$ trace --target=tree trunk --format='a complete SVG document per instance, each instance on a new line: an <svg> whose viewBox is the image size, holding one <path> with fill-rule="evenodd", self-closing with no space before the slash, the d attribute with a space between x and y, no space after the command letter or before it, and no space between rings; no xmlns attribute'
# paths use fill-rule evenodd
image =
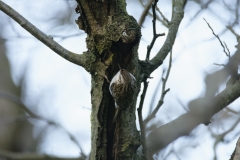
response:
<svg viewBox="0 0 240 160"><path fill-rule="evenodd" d="M91 100L92 104L91 123L91 138L92 142L91 155L91 159L117 159L122 160L133 159L137 159L136 150L141 144L139 132L136 127L135 119L135 106L141 83L138 62L138 55L137 50L141 34L140 29L135 19L127 14L126 9L126 2L123 0L106 0L105 2L93 0L77 0L78 6L75 11L81 14L76 22L80 29L84 30L88 35L86 41L87 42L88 54L94 55L93 59L89 61L89 67L88 69L91 74L92 79ZM115 111L115 103L109 91L109 83L106 77L110 80L119 71L118 65L132 73L137 78L137 89L136 89L132 104L122 111L115 124L112 122Z"/></svg>

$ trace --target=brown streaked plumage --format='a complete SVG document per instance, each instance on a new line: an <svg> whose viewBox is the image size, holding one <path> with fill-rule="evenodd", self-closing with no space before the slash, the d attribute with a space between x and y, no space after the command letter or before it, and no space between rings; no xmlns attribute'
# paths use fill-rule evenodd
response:
<svg viewBox="0 0 240 160"><path fill-rule="evenodd" d="M112 79L109 88L110 92L113 97L115 101L115 105L116 109L115 115L113 119L113 122L115 122L120 112L120 109L123 109L131 105L135 89L136 85L136 80L134 76L126 70L121 68L119 65L120 70Z"/></svg>
<svg viewBox="0 0 240 160"><path fill-rule="evenodd" d="M127 28L129 29L124 29L124 31L122 33L122 41L125 43L129 43L133 42L136 38L137 36L137 32L135 28Z"/></svg>

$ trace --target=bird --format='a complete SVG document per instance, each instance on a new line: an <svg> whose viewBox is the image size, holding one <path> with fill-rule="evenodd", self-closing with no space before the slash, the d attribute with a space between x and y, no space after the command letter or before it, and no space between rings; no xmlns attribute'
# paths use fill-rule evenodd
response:
<svg viewBox="0 0 240 160"><path fill-rule="evenodd" d="M136 80L134 76L129 72L126 70L121 68L119 64L118 63L119 69L119 70L116 74L112 79L109 86L109 90L115 102L115 107L116 109L115 114L113 119L113 123L115 123L116 119L117 119L119 114L120 114L120 110L124 110L127 107L132 103L135 90L136 86Z"/></svg>
<svg viewBox="0 0 240 160"><path fill-rule="evenodd" d="M129 43L133 42L136 38L137 36L137 32L135 28L125 28L122 33L122 41L125 43Z"/></svg>

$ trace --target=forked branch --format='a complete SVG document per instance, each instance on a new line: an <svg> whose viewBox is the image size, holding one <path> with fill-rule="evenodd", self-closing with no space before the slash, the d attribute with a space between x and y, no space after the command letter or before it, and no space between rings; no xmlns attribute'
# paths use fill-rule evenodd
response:
<svg viewBox="0 0 240 160"><path fill-rule="evenodd" d="M148 87L148 83L146 79L143 83L144 83L144 86L143 91L141 95L140 103L139 104L139 108L137 110L138 112L139 122L141 133L141 137L143 149L144 156L147 160L148 158L148 150L146 144L146 139L145 128L145 124L143 123L142 110L144 101L146 94L147 89Z"/></svg>
<svg viewBox="0 0 240 160"><path fill-rule="evenodd" d="M144 124L146 124L152 119L155 117L158 111L163 104L164 102L164 98L168 91L170 91L170 88L166 89L164 88L166 88L166 84L169 76L172 64L172 51L170 52L169 65L166 76L165 78L162 78L163 83L162 84L162 91L160 99L158 102L158 103L156 107L150 115L144 120Z"/></svg>
<svg viewBox="0 0 240 160"><path fill-rule="evenodd" d="M3 125L10 124L8 123L13 123L21 121L24 121L30 119L34 119L42 121L48 124L63 130L69 137L72 141L73 142L77 145L80 150L82 159L86 158L86 156L84 152L83 154L83 150L81 146L78 142L78 141L73 134L72 134L59 124L55 123L54 121L48 120L36 114L30 110L21 102L20 98L17 97L3 92L0 92L0 96L1 96L4 98L6 98L11 101L17 103L19 107L24 110L27 114L14 116L10 118L1 118L0 121L0 126ZM36 157L41 157L44 159L44 157L47 157L47 155L44 156L36 155ZM15 156L10 156L8 157L8 154L5 154L6 158L13 157ZM3 156L1 153L1 151L0 152L0 157ZM24 156L22 157L25 157L25 158L29 156L26 155L26 157ZM3 152L2 153L6 153L8 152ZM14 155L13 153L10 155ZM24 158L22 159L26 160ZM11 158L13 159L15 158ZM40 159L42 158L38 158Z"/></svg>
<svg viewBox="0 0 240 160"><path fill-rule="evenodd" d="M142 24L146 17L148 15L152 17L153 17L153 14L149 12L149 10L151 6L151 5L154 0L150 0L148 2L146 5L144 5L143 0L139 0L140 4L144 7L144 10L141 16L139 21L139 25L141 26L140 24ZM169 23L165 20L165 16L164 15L161 19L156 13L156 18L160 23L161 21L162 25L168 28ZM158 12L158 9L156 5L157 10ZM161 16L162 16L162 15L160 12ZM151 3L149 2L151 1Z"/></svg>
<svg viewBox="0 0 240 160"><path fill-rule="evenodd" d="M155 0L149 0L144 9L141 16L140 17L140 18L138 22L139 26L142 26L144 21L145 21L145 19L148 13L150 8L151 8L152 2Z"/></svg>
<svg viewBox="0 0 240 160"><path fill-rule="evenodd" d="M175 3L173 10L173 14L171 22L169 26L169 31L167 35L166 39L162 47L158 52L155 57L150 60L150 65L148 72L151 73L162 64L164 60L170 51L171 51L172 47L174 44L178 30L178 29L183 18L184 12L184 8L186 1L187 0L176 0Z"/></svg>
<svg viewBox="0 0 240 160"><path fill-rule="evenodd" d="M225 42L222 42L219 36L215 34L214 30L212 28L208 22L207 23L206 19L203 18L207 24L210 29L211 29L212 33L219 41L222 47L224 52L229 59L230 57L230 52Z"/></svg>
<svg viewBox="0 0 240 160"><path fill-rule="evenodd" d="M152 24L153 22L153 38L150 45L147 47L147 50L146 61L150 61L149 60L150 53L154 44L156 40L159 36L164 36L165 34L166 33L158 34L156 32L156 7L158 0L155 0L154 4L152 5L153 17Z"/></svg>
<svg viewBox="0 0 240 160"><path fill-rule="evenodd" d="M222 92L209 101L208 97L197 100L202 102L200 104L198 101L199 106L194 103L194 106L188 106L191 107L195 107L193 108L197 110L197 109L201 108L201 112L189 112L184 114L180 116L174 120L166 124L159 127L148 135L146 139L149 151L151 151L150 156L167 146L167 145L171 143L178 138L182 136L188 135L192 130L200 124L203 123L209 122L210 118L215 114L227 106L235 100L240 96L240 83L238 82L237 82L232 85L227 86Z"/></svg>

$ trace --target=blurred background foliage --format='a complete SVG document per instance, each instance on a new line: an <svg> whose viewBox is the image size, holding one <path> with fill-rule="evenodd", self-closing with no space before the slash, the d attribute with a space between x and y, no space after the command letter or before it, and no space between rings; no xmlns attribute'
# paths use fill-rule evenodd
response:
<svg viewBox="0 0 240 160"><path fill-rule="evenodd" d="M21 87L16 87L12 80L10 70L10 66L6 56L6 49L4 43L1 43L0 46L0 118L0 138L0 148L2 149L9 150L17 152L28 151L33 151L37 149L35 149L34 140L32 134L33 127L31 123L30 123L24 119L24 111L21 107L22 104L20 99Z"/></svg>
<svg viewBox="0 0 240 160"><path fill-rule="evenodd" d="M90 75L81 68L64 60L34 38L6 15L0 11L0 150L7 150L15 152L35 152L58 156L77 157L82 152L88 155L90 151L90 114L91 110L90 93ZM173 65L167 85L171 89L165 98L165 102L158 115L148 126L149 131L172 120L191 109L187 107L196 105L199 101L194 101L198 98L219 93L223 90L229 77L228 73L222 73L217 76L212 76L224 67L212 63L226 64L228 60L218 40L212 35L211 31L203 19L204 18L208 21L214 30L227 45L232 56L236 51L237 39L239 31L239 0L229 1L225 0L189 0L185 8L185 14L173 50ZM217 159L221 160L229 158L235 147L236 142L239 136L239 99L214 116L208 126L200 125L187 136L179 138L156 155L156 159L176 160L181 159L204 159L208 160ZM9 0L3 0L46 34L50 35L59 43L69 50L77 53L81 53L86 50L85 40L86 36L82 31L78 29L75 23L77 16L74 10L77 3L73 0L57 0L35 1L23 0L19 1ZM165 76L168 65L168 57L163 65L151 75L155 77L150 81L144 108L144 118L148 115L158 102L161 92L161 78ZM152 14L151 9L142 26L142 38L139 48L139 59L145 58L147 46L150 42L152 37ZM127 0L127 7L129 14L139 20L144 8L148 1L144 0L135 1ZM159 0L158 7L167 20L171 20L171 0ZM158 12L157 33L167 33L167 24L163 17ZM160 38L154 47L152 52L157 52L166 38Z"/></svg>

